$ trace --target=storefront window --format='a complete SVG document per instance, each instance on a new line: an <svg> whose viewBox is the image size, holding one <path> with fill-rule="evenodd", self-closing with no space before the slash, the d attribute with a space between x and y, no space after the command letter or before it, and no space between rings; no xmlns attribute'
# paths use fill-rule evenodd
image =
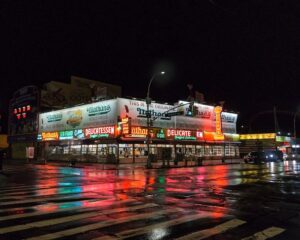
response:
<svg viewBox="0 0 300 240"><path fill-rule="evenodd" d="M81 145L71 145L70 148L70 153L73 154L80 154L81 150Z"/></svg>
<svg viewBox="0 0 300 240"><path fill-rule="evenodd" d="M98 144L98 155L101 156L106 156L107 154L107 144Z"/></svg>
<svg viewBox="0 0 300 240"><path fill-rule="evenodd" d="M93 144L94 145L88 145L88 154L95 155L97 154L97 145Z"/></svg>
<svg viewBox="0 0 300 240"><path fill-rule="evenodd" d="M88 145L82 145L82 154L87 154L88 149Z"/></svg>
<svg viewBox="0 0 300 240"><path fill-rule="evenodd" d="M197 145L196 148L196 155L200 156L204 156L204 146L199 145L201 146Z"/></svg>
<svg viewBox="0 0 300 240"><path fill-rule="evenodd" d="M132 157L133 153L133 144L119 144L119 158L125 158Z"/></svg>
<svg viewBox="0 0 300 240"><path fill-rule="evenodd" d="M142 157L147 156L147 145L145 144L135 144L135 146L134 153L136 157Z"/></svg>
<svg viewBox="0 0 300 240"><path fill-rule="evenodd" d="M223 146L213 146L213 156L223 156Z"/></svg>
<svg viewBox="0 0 300 240"><path fill-rule="evenodd" d="M208 145L205 145L205 151L204 152L205 156L212 156L213 155L212 152L212 146Z"/></svg>

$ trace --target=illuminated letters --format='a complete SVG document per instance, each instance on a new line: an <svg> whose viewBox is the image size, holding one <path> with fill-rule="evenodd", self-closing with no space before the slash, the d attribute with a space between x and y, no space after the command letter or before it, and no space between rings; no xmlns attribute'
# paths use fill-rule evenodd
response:
<svg viewBox="0 0 300 240"><path fill-rule="evenodd" d="M220 106L216 106L214 109L216 120L215 119L216 125L216 133L214 137L215 140L224 140L224 136L222 132L222 124L221 117L222 107Z"/></svg>

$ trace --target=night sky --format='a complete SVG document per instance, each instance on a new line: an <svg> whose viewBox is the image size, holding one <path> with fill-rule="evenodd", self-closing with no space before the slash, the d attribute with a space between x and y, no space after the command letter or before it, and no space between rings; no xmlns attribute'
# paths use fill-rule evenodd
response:
<svg viewBox="0 0 300 240"><path fill-rule="evenodd" d="M300 1L274 0L235 0L151 1L81 1L1 0L0 19L3 24L1 36L1 84L0 105L2 113L6 116L8 100L14 91L23 86L34 84L39 86L51 80L69 82L71 74L123 86L123 96L145 97L148 82L157 66L164 68L167 72L165 80L159 79L152 85L151 96L157 100L173 102L188 97L187 83L192 83L195 89L203 93L208 104L224 100L226 109L239 112L240 116L239 125L248 126L250 118L260 111L271 110L275 106L280 110L295 111L300 104L298 83L300 75ZM271 113L258 119L254 128L264 131L272 130L274 126ZM279 125L283 131L292 131L293 117L279 117Z"/></svg>

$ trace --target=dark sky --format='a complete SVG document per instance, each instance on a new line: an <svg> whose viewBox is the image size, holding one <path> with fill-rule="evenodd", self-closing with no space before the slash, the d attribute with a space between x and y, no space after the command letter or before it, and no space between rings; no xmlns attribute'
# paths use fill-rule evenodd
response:
<svg viewBox="0 0 300 240"><path fill-rule="evenodd" d="M300 1L274 0L200 0L118 1L80 1L2 0L0 8L0 20L3 24L1 36L1 79L2 85L0 97L2 113L7 110L7 101L13 92L22 86L32 84L40 85L51 80L68 82L71 74L102 81L122 85L124 96L145 97L147 84L157 64L167 65L167 74L168 82L164 85L154 82L151 91L152 97L158 100L174 102L179 99L186 99L188 92L186 84L191 82L197 90L204 93L207 102L226 101L225 108L240 112L240 124L248 124L250 117L263 110L271 110L275 104L279 110L295 111L300 104L298 83L300 72ZM280 125L288 131L292 128L292 117L286 118ZM262 130L268 130L266 126L273 126L272 115L266 116L260 120L266 122L265 129L261 125Z"/></svg>

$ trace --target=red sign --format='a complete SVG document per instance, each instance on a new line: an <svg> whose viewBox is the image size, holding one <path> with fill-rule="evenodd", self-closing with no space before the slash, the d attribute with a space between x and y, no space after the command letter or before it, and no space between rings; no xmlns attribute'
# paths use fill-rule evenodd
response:
<svg viewBox="0 0 300 240"><path fill-rule="evenodd" d="M106 126L108 127L104 127L90 128L84 129L84 134L86 138L93 138L110 137L114 137L114 135L115 131L114 126Z"/></svg>

